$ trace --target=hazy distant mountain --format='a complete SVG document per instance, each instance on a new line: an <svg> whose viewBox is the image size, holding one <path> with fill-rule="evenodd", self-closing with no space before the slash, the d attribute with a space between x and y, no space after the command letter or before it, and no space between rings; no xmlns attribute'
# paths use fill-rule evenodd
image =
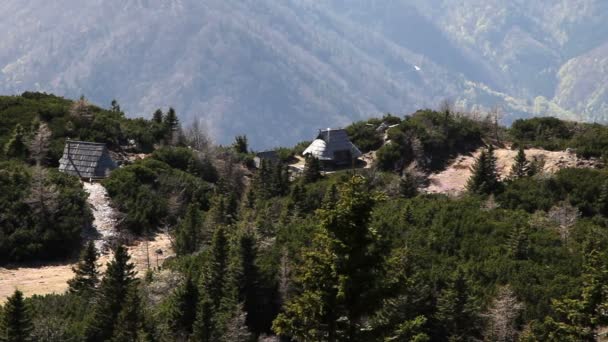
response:
<svg viewBox="0 0 608 342"><path fill-rule="evenodd" d="M0 93L18 93L25 90L46 91L69 97L86 96L96 103L107 104L115 97L130 115L149 115L156 107L173 105L186 121L202 117L219 143L229 142L235 134L247 132L256 149L312 138L317 128L343 125L354 120L384 112L404 114L421 107L435 106L446 97L465 107L503 105L509 121L520 116L553 114L572 119L608 120L607 56L608 48L608 2L601 0L512 0L87 0L2 0L0 6Z"/></svg>

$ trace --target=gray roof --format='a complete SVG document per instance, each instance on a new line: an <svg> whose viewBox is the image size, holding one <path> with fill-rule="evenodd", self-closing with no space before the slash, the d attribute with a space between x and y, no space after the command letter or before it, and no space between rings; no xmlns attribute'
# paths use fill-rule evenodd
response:
<svg viewBox="0 0 608 342"><path fill-rule="evenodd" d="M83 178L104 178L108 176L111 171L117 167L115 163L111 158L105 144L68 140L65 145L63 155L59 162L59 171L63 172Z"/></svg>
<svg viewBox="0 0 608 342"><path fill-rule="evenodd" d="M262 159L272 160L274 161L279 159L279 157L276 151L275 150L272 150L268 151L264 151L256 153L256 157L258 157Z"/></svg>
<svg viewBox="0 0 608 342"><path fill-rule="evenodd" d="M351 142L345 129L328 129L326 130L320 130L316 140L314 140L311 144L303 153L303 155L311 154L312 155L320 160L334 160L334 153L341 151L349 151L354 159L363 155L358 148Z"/></svg>

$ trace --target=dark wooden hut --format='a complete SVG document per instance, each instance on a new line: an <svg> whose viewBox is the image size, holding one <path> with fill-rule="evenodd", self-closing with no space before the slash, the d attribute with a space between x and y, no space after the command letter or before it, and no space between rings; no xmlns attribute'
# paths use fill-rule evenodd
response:
<svg viewBox="0 0 608 342"><path fill-rule="evenodd" d="M81 179L88 180L102 179L108 177L111 171L117 167L116 163L113 161L105 144L80 141L68 140L65 145L63 155L59 162L59 171L80 177Z"/></svg>

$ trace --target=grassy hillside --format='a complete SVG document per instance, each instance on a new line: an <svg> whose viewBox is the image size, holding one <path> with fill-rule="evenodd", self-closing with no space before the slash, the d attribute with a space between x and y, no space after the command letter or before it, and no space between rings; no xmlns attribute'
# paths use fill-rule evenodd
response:
<svg viewBox="0 0 608 342"><path fill-rule="evenodd" d="M168 230L177 256L166 261L162 268L151 268L142 280L135 279L129 259L119 242L100 282L94 247L86 247L68 293L22 299L17 291L0 311L0 334L19 334L41 341L51 335L61 340L203 340L252 341L262 336L274 335L299 341L461 341L474 340L591 341L608 323L603 309L608 303L606 287L608 270L608 174L606 169L563 169L551 175L533 167L533 161L521 154L510 177L498 179L492 147L486 145L509 144L553 148L574 148L581 156L604 157L608 144L588 138L608 130L607 126L582 124L546 118L519 121L510 128L497 126L491 121L446 111L421 110L408 117L388 116L354 124L347 129L354 142L371 151L378 149L379 167L321 174L309 163L302 177L290 178L285 164L266 164L258 170L248 168L249 149L243 136L228 148L201 144L198 150L182 146L194 142L188 134L174 144L157 142L158 148L147 158L118 169L104 182L113 202L123 215L121 229L137 235L156 229ZM408 168L414 164L425 171L443 168L451 158L483 148L476 160L466 192L459 196L420 194L417 176ZM21 199L32 187L24 186L28 171L38 169L30 157L5 157L12 166L0 172L2 192L0 220L17 211L7 207L10 203L26 213L30 202ZM72 219L82 213L64 212L68 205L78 208L81 190L76 180L63 174L48 178L63 193L73 194L58 208ZM131 139L124 129L130 121L111 111L101 109L74 130L84 137L95 118L117 119L117 135L103 134L102 138ZM0 236L0 245L30 232L30 226L15 218L21 226ZM61 99L43 97L37 100L23 98L28 108L45 108L41 101L65 103ZM385 120L394 126L385 135L374 128ZM34 251L52 251L52 245L33 241ZM47 122L72 117L66 112ZM39 227L64 227L63 223ZM28 222L39 223L34 214ZM150 128L159 123L145 121Z"/></svg>

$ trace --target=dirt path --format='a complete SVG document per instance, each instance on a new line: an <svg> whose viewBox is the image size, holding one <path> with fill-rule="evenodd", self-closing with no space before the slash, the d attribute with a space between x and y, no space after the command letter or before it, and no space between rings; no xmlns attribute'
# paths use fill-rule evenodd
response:
<svg viewBox="0 0 608 342"><path fill-rule="evenodd" d="M85 240L94 239L97 250L106 253L105 242L109 240L117 234L115 227L116 227L117 215L116 211L111 207L109 198L106 189L99 183L90 183L84 182L84 189L89 195L87 202L88 202L94 217L93 226L93 232L85 232Z"/></svg>
<svg viewBox="0 0 608 342"><path fill-rule="evenodd" d="M67 281L73 277L72 263L59 263L39 266L19 266L7 268L0 267L0 305L17 289L21 290L27 296L38 294L63 293L67 288ZM94 215L93 230L84 232L85 239L93 239L101 255L99 261L102 272L105 268L105 264L111 259L109 251L103 249L106 240L116 235L116 213L111 206L105 188L97 183L85 183L84 187L89 195L88 201ZM174 254L171 248L171 242L167 234L158 234L150 241L136 241L133 246L128 246L128 250L135 265L139 277L143 277L150 261L150 267L161 266L166 259ZM163 254L155 254L158 249Z"/></svg>
<svg viewBox="0 0 608 342"><path fill-rule="evenodd" d="M471 175L470 169L479 155L481 151L481 149L470 155L459 156L443 171L429 175L429 185L424 191L430 193L444 193L453 195L457 195L461 193L465 190L467 182ZM596 162L578 158L575 154L569 151L549 151L541 149L527 149L525 152L528 159L537 158L544 158L545 162L544 172L550 173L554 173L563 168L574 167L595 167ZM514 159L518 152L517 150L505 149L496 149L495 154L497 161L497 167L499 175L503 178L507 177L513 164Z"/></svg>

